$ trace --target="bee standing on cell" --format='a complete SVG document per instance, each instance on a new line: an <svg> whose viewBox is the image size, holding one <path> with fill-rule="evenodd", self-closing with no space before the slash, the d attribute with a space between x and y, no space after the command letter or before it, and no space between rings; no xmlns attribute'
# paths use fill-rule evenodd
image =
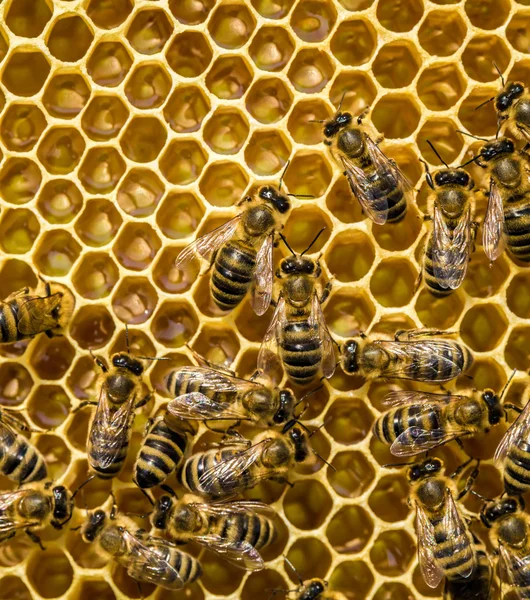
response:
<svg viewBox="0 0 530 600"><path fill-rule="evenodd" d="M493 569L489 558L486 552L484 545L474 538L474 544L476 549L477 561L477 566L472 575L467 578L460 578L456 577L452 580L446 579L443 596L443 600L490 600L493 583Z"/></svg>
<svg viewBox="0 0 530 600"><path fill-rule="evenodd" d="M288 559L284 557L285 562L295 574L300 584L294 590L272 589L273 596L277 594L282 593L296 600L346 600L346 597L340 592L328 590L328 582L320 578L314 578L304 581L299 573Z"/></svg>

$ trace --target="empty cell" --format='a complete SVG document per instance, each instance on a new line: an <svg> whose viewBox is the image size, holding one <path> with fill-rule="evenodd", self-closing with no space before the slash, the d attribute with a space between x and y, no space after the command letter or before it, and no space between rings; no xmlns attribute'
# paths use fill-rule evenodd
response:
<svg viewBox="0 0 530 600"><path fill-rule="evenodd" d="M505 349L505 360L510 368L526 371L530 368L530 355L528 351L528 337L530 334L530 327L518 326L512 330L507 341Z"/></svg>
<svg viewBox="0 0 530 600"><path fill-rule="evenodd" d="M160 170L166 179L171 183L178 185L185 185L194 181L199 177L207 161L207 156L199 144L193 140L182 141L174 140L168 146L159 161Z"/></svg>
<svg viewBox="0 0 530 600"><path fill-rule="evenodd" d="M163 303L159 308L154 317L151 323L151 329L154 336L157 341L167 347L178 347L182 346L191 339L197 330L199 325L198 319L192 307L185 301L173 301Z"/></svg>
<svg viewBox="0 0 530 600"><path fill-rule="evenodd" d="M370 552L370 556L372 564L378 572L385 576L394 577L398 576L407 571L414 557L416 551L415 544L412 538L406 531L400 530L382 532L375 541Z"/></svg>
<svg viewBox="0 0 530 600"><path fill-rule="evenodd" d="M489 82L498 79L498 74L493 63L496 63L501 72L505 71L510 61L510 54L509 50L501 38L494 35L476 35L467 45L462 55L462 64L468 76L478 82Z"/></svg>
<svg viewBox="0 0 530 600"><path fill-rule="evenodd" d="M161 121L155 117L135 116L126 127L120 140L120 145L126 157L134 161L140 163L152 162L157 158L165 144L167 136L167 132Z"/></svg>
<svg viewBox="0 0 530 600"><path fill-rule="evenodd" d="M257 175L264 176L270 176L279 172L285 165L291 154L291 146L288 140L280 131L256 131L250 139L245 149L245 160L250 169Z"/></svg>
<svg viewBox="0 0 530 600"><path fill-rule="evenodd" d="M375 259L375 251L372 243L368 236L361 231L352 230L351 232L344 232L335 237L326 253L326 263L331 273L340 281L344 282L357 281L363 278L369 271Z"/></svg>
<svg viewBox="0 0 530 600"><path fill-rule="evenodd" d="M404 250L414 243L420 233L422 224L419 216L412 203L412 199L414 192L408 196L409 207L405 216L400 222L387 226L375 224L372 225L372 234L376 242L381 248L391 251L400 251Z"/></svg>
<svg viewBox="0 0 530 600"><path fill-rule="evenodd" d="M124 597L133 599L136 598L142 598L143 594L151 595L155 589L154 585L142 582L141 589L141 594L138 586L138 582L128 575L126 567L123 565L117 565L112 573L112 578L115 585Z"/></svg>
<svg viewBox="0 0 530 600"><path fill-rule="evenodd" d="M294 43L288 31L282 27L270 26L265 26L260 28L254 37L249 47L249 54L258 69L265 71L276 72L281 71L288 63L294 51L295 47Z"/></svg>
<svg viewBox="0 0 530 600"><path fill-rule="evenodd" d="M296 527L303 530L310 530L318 528L324 522L332 507L333 502L326 488L319 481L307 479L299 481L293 488L289 488L283 500L283 506L285 517Z"/></svg>
<svg viewBox="0 0 530 600"><path fill-rule="evenodd" d="M433 10L428 13L419 30L418 37L421 46L430 54L434 56L449 56L455 53L462 44L466 36L467 30L466 25L461 16L458 12L449 12L445 10Z"/></svg>
<svg viewBox="0 0 530 600"><path fill-rule="evenodd" d="M272 569L265 569L258 572L250 573L243 586L241 593L241 600L268 600L270 597L270 589L287 589L286 583L282 576L276 571Z"/></svg>
<svg viewBox="0 0 530 600"><path fill-rule="evenodd" d="M287 126L289 131L295 142L307 145L313 145L322 143L322 125L316 121L328 120L331 116L329 106L320 100L302 100L295 105L289 117Z"/></svg>
<svg viewBox="0 0 530 600"><path fill-rule="evenodd" d="M196 77L205 71L212 59L212 50L206 38L201 32L191 31L186 31L176 35L167 50L166 55L167 62L169 66L174 72L183 77Z"/></svg>
<svg viewBox="0 0 530 600"><path fill-rule="evenodd" d="M140 324L146 322L152 315L157 304L158 298L156 291L150 282L146 278L126 277L121 282L113 297L112 305L115 315L122 321L130 325Z"/></svg>
<svg viewBox="0 0 530 600"><path fill-rule="evenodd" d="M96 194L106 194L110 192L115 188L125 171L126 167L125 162L116 149L111 147L100 146L98 147L89 149L79 169L79 178L83 186L89 193Z"/></svg>
<svg viewBox="0 0 530 600"><path fill-rule="evenodd" d="M241 150L247 138L249 131L249 125L242 115L238 110L227 109L219 108L212 116L205 125L203 132L203 138L207 145L215 152L219 154L228 155L235 154Z"/></svg>
<svg viewBox="0 0 530 600"><path fill-rule="evenodd" d="M28 589L21 579L14 575L7 575L0 580L0 600L32 600L32 597Z"/></svg>
<svg viewBox="0 0 530 600"><path fill-rule="evenodd" d="M377 6L377 19L381 25L387 29L396 32L406 32L412 30L422 17L424 9L422 0L411 0L405 4L399 0L380 0Z"/></svg>
<svg viewBox="0 0 530 600"><path fill-rule="evenodd" d="M523 272L514 276L509 285L506 293L507 301L507 305L511 312L521 318L526 319L530 318L530 274Z"/></svg>
<svg viewBox="0 0 530 600"><path fill-rule="evenodd" d="M241 47L248 41L254 30L256 22L252 14L246 6L241 4L235 4L225 3L218 6L212 14L208 24L208 29L211 37L218 46L227 49L233 49Z"/></svg>
<svg viewBox="0 0 530 600"><path fill-rule="evenodd" d="M481 352L490 351L499 345L508 327L508 322L502 310L499 306L492 304L482 304L471 307L465 314L460 326L460 334L463 341L473 350Z"/></svg>
<svg viewBox="0 0 530 600"><path fill-rule="evenodd" d="M506 372L499 364L496 360L489 358L477 358L466 374L473 377L472 387L480 390L490 388L500 393L507 380ZM457 381L457 386L463 390L469 391L471 383L469 377L461 376ZM496 432L503 428L495 428ZM491 435L494 435L492 430ZM497 447L492 445L492 448Z"/></svg>
<svg viewBox="0 0 530 600"><path fill-rule="evenodd" d="M356 290L349 288L341 288L333 294L326 304L324 310L327 325L334 334L344 337L355 335L360 331L366 331L371 323L375 315L375 308L363 291Z"/></svg>
<svg viewBox="0 0 530 600"><path fill-rule="evenodd" d="M30 251L40 231L40 225L33 212L27 209L9 209L3 213L0 222L0 245L4 251L9 254L23 254Z"/></svg>
<svg viewBox="0 0 530 600"><path fill-rule="evenodd" d="M67 384L68 388L77 399L81 401L88 399L96 395L96 386L98 382L98 376L102 373L92 357L87 354L78 359L67 377ZM86 409L80 412L76 412L71 422L69 423L68 432L69 439L74 445L86 440L86 430L88 427L88 421L84 418L90 416L90 410ZM74 423L85 430L83 435L79 435L74 432ZM72 437L70 438L70 430L72 430ZM83 421L87 421L85 425ZM78 415L83 418L75 416Z"/></svg>
<svg viewBox="0 0 530 600"><path fill-rule="evenodd" d="M291 64L287 75L291 83L297 91L304 93L311 94L322 91L331 79L334 72L334 65L327 54L320 50L314 49L301 49L293 60Z"/></svg>
<svg viewBox="0 0 530 600"><path fill-rule="evenodd" d="M169 0L169 8L174 17L181 23L185 25L196 25L205 21L213 7L215 6L215 0Z"/></svg>
<svg viewBox="0 0 530 600"><path fill-rule="evenodd" d="M377 517L386 522L397 522L405 519L409 513L410 509L407 502L410 491L407 479L403 474L383 476L377 483L368 500L369 507Z"/></svg>
<svg viewBox="0 0 530 600"><path fill-rule="evenodd" d="M130 69L132 64L132 57L126 49L124 45L119 42L112 42L100 42L95 48L89 58L87 64L87 72L96 84L106 87L116 87L124 80Z"/></svg>
<svg viewBox="0 0 530 600"><path fill-rule="evenodd" d="M283 230L283 234L288 241L295 252L302 252L306 250L315 239L315 244L311 246L309 254L313 255L320 251L326 243L329 238L332 227L326 215L317 208L306 207L293 210ZM325 229L320 236L316 240L316 235L323 229Z"/></svg>
<svg viewBox="0 0 530 600"><path fill-rule="evenodd" d="M369 7L373 4L374 0L338 0L341 5L347 10L352 11L359 11L364 10Z"/></svg>
<svg viewBox="0 0 530 600"><path fill-rule="evenodd" d="M117 195L117 200L120 207L123 211L133 217L140 218L151 215L156 209L162 197L164 190L164 185L153 171L146 169L136 168L129 171L120 185Z"/></svg>
<svg viewBox="0 0 530 600"><path fill-rule="evenodd" d="M243 200L245 191L248 184L248 176L238 163L226 161L222 161L209 165L200 181L199 186L201 193L210 204L214 206L225 207L232 206ZM191 233L196 230L196 224L195 227L188 232Z"/></svg>
<svg viewBox="0 0 530 600"><path fill-rule="evenodd" d="M387 582L381 585L374 596L374 600L410 600L413 596L411 591L404 584L397 582Z"/></svg>
<svg viewBox="0 0 530 600"><path fill-rule="evenodd" d="M122 229L113 247L113 251L121 265L129 270L139 271L148 268L155 257L161 246L161 242L155 230L148 223L127 223Z"/></svg>
<svg viewBox="0 0 530 600"><path fill-rule="evenodd" d="M38 147L37 155L41 163L46 169L50 173L54 175L63 175L71 172L76 168L80 161L85 149L85 141L77 129L68 127L52 127L45 135Z"/></svg>
<svg viewBox="0 0 530 600"><path fill-rule="evenodd" d="M296 153L291 162L289 168L286 172L284 179L285 184L291 193L303 196L306 195L317 197L323 196L326 192L331 182L332 176L330 165L326 159L322 154L303 150Z"/></svg>
<svg viewBox="0 0 530 600"><path fill-rule="evenodd" d="M290 548L287 554L287 558L293 565L304 581L316 577L325 578L331 564L331 558L330 553L325 544L320 539L308 537L310 538L298 538ZM299 581L296 575L290 567L286 565L286 571L292 583L298 585Z"/></svg>
<svg viewBox="0 0 530 600"><path fill-rule="evenodd" d="M50 480L56 481L64 475L68 469L71 461L71 451L66 445L63 439L57 435L39 435L35 445L42 455L45 457ZM57 532L45 532L46 537L43 539L55 539L61 535ZM35 423L40 426L38 419Z"/></svg>
<svg viewBox="0 0 530 600"><path fill-rule="evenodd" d="M510 272L509 266L505 257L501 257L492 264L484 254L477 252L473 256L468 268L463 285L466 292L471 296L479 298L486 298L494 295L498 293L509 276Z"/></svg>
<svg viewBox="0 0 530 600"><path fill-rule="evenodd" d="M53 598L61 596L70 588L73 580L73 570L69 561L64 552L57 548L47 548L46 560L42 560L41 552L33 552L30 557L26 569L27 577L31 585L39 595L45 598Z"/></svg>
<svg viewBox="0 0 530 600"><path fill-rule="evenodd" d="M509 73L507 79L513 81L527 81L530 71L530 61L524 58L521 60L515 61L512 68Z"/></svg>
<svg viewBox="0 0 530 600"><path fill-rule="evenodd" d="M121 216L115 207L113 203L105 199L95 199L86 203L85 208L75 223L75 230L82 241L86 244L93 247L97 247L105 245L111 242L116 235L123 221Z"/></svg>
<svg viewBox="0 0 530 600"><path fill-rule="evenodd" d="M12 567L21 563L24 561L35 547L28 536L17 536L13 539L3 543L0 554L0 565L3 567ZM0 588L0 593L5 589L8 595L5 596L5 600L12 600L12 596L9 594L9 577L2 579L2 588ZM6 588L3 587L5 581L8 585ZM10 482L4 476L3 481ZM33 600L31 594L27 600ZM22 596L22 600L26 600L26 596Z"/></svg>
<svg viewBox="0 0 530 600"><path fill-rule="evenodd" d="M414 294L417 275L416 269L408 260L399 258L390 258L380 262L375 270L370 282L370 288L375 298L381 305L386 307L397 306L405 306L410 302Z"/></svg>
<svg viewBox="0 0 530 600"><path fill-rule="evenodd" d="M379 51L375 59L372 67L374 76L383 87L388 88L399 88L408 86L415 77L421 65L421 58L414 44L402 41L387 43Z"/></svg>
<svg viewBox="0 0 530 600"><path fill-rule="evenodd" d="M63 119L67 119L75 117L80 113L87 103L91 93L86 81L82 75L68 72L63 73L59 72L53 75L45 89L43 96L43 104L50 115Z"/></svg>
<svg viewBox="0 0 530 600"><path fill-rule="evenodd" d="M7 148L14 151L23 152L31 150L40 138L47 124L44 114L38 107L31 105L19 103L11 103L3 116L0 128L1 139Z"/></svg>
<svg viewBox="0 0 530 600"><path fill-rule="evenodd" d="M91 579L84 580L81 580L78 592L78 600L93 600L94 598L98 598L98 600L115 600L116 596L109 584L103 580Z"/></svg>
<svg viewBox="0 0 530 600"><path fill-rule="evenodd" d="M361 600L368 597L369 592L374 584L374 577L368 566L363 562L359 560L357 561L347 561L339 564L333 571L329 579L329 588L344 593L349 600Z"/></svg>
<svg viewBox="0 0 530 600"><path fill-rule="evenodd" d="M165 11L160 9L155 8L151 9L141 10L136 13L127 31L126 36L130 44L137 52L147 55L153 55L161 52L167 42L173 31L173 25Z"/></svg>
<svg viewBox="0 0 530 600"><path fill-rule="evenodd" d="M201 559L201 563L203 570L203 574L201 578L201 582L207 593L227 596L234 593L240 586L244 575L244 571L225 561L219 556L211 552L206 552Z"/></svg>
<svg viewBox="0 0 530 600"><path fill-rule="evenodd" d="M124 327L115 339L110 349L110 354L128 352L136 356L153 357L157 354L152 339L150 334L140 330L128 329L128 336L129 340L127 343L127 334ZM155 362L150 361L144 364L147 371ZM149 409L143 412L149 412Z"/></svg>
<svg viewBox="0 0 530 600"><path fill-rule="evenodd" d="M363 214L361 205L352 193L347 180L345 177L340 177L335 183L327 195L326 203L329 211L338 219L344 223L356 223L368 218Z"/></svg>
<svg viewBox="0 0 530 600"><path fill-rule="evenodd" d="M355 398L339 398L333 402L326 415L325 421L325 429L332 437L336 441L341 444L346 445L356 444L365 438L370 431L374 418L370 410L364 402Z"/></svg>
<svg viewBox="0 0 530 600"><path fill-rule="evenodd" d="M3 406L18 406L24 402L31 390L34 384L33 380L29 372L23 365L13 362L3 362L0 366L0 401Z"/></svg>
<svg viewBox="0 0 530 600"><path fill-rule="evenodd" d="M13 293L17 292L26 287L33 289L37 287L38 281L31 265L24 261L12 258L3 261L0 271L0 298L6 298Z"/></svg>
<svg viewBox="0 0 530 600"><path fill-rule="evenodd" d="M326 530L326 535L329 542L335 551L341 554L351 554L360 552L365 548L371 537L374 529L371 517L361 506L355 505L350 505L342 508L334 515L330 521Z"/></svg>
<svg viewBox="0 0 530 600"><path fill-rule="evenodd" d="M363 19L354 19L356 20L343 21L339 26L333 36L330 47L334 57L344 65L349 66L358 66L364 64L369 61L377 45L377 35L371 24Z"/></svg>
<svg viewBox="0 0 530 600"><path fill-rule="evenodd" d="M256 11L263 17L269 19L280 19L286 16L290 12L295 0L251 0L251 2Z"/></svg>
<svg viewBox="0 0 530 600"><path fill-rule="evenodd" d="M526 54L530 53L530 17L528 14L522 13L516 13L512 18L506 29L506 36L509 42L515 50ZM507 16L509 9L509 4L505 13Z"/></svg>
<svg viewBox="0 0 530 600"><path fill-rule="evenodd" d="M510 14L511 4L509 0L487 0L483 1L473 0L466 0L464 7L466 13L471 23L477 28L487 30L496 29L504 24ZM508 39L510 38L508 30L507 32Z"/></svg>
<svg viewBox="0 0 530 600"><path fill-rule="evenodd" d="M337 470L327 469L327 477L330 484L334 491L340 496L351 499L358 497L364 493L374 482L375 473L373 468L363 453L354 451L338 452L330 463Z"/></svg>
<svg viewBox="0 0 530 600"><path fill-rule="evenodd" d="M131 0L114 0L111 3L106 0L90 0L87 10L87 15L98 28L105 29L113 29L119 26L127 19L133 8L133 4Z"/></svg>
<svg viewBox="0 0 530 600"><path fill-rule="evenodd" d="M452 164L457 158L461 151L464 144L463 137L454 131L458 128L452 121L444 119L436 119L432 118L427 120L419 131L416 136L416 142L424 160L433 165L442 166L441 162L427 143L427 140L434 140L436 145L437 150L447 164Z"/></svg>
<svg viewBox="0 0 530 600"><path fill-rule="evenodd" d="M407 96L400 94L388 94L378 101L371 114L371 118L373 123L380 133L384 134L388 138L405 138L411 135L417 128L421 115L418 106ZM395 118L397 114L400 118Z"/></svg>
<svg viewBox="0 0 530 600"><path fill-rule="evenodd" d="M240 349L240 344L237 335L231 330L221 326L211 325L204 325L194 342L192 347L197 353L207 359L209 362L230 368Z"/></svg>
<svg viewBox="0 0 530 600"><path fill-rule="evenodd" d="M41 385L33 389L27 408L30 419L39 427L43 429L55 428L61 425L66 419L70 413L71 405L70 399L62 387L54 385Z"/></svg>
<svg viewBox="0 0 530 600"><path fill-rule="evenodd" d="M415 306L416 312L424 327L447 330L454 326L458 320L464 308L465 301L461 293L454 293L443 298L436 298L426 289L422 289L417 298Z"/></svg>
<svg viewBox="0 0 530 600"><path fill-rule="evenodd" d="M74 317L70 326L70 334L74 340L78 343L81 348L90 350L102 348L109 342L115 330L115 324L108 310L103 306L85 306L78 310Z"/></svg>
<svg viewBox="0 0 530 600"><path fill-rule="evenodd" d="M450 64L434 65L424 70L418 79L417 88L418 95L420 99L426 107L434 111L447 110L456 103L460 99L467 87L466 82L461 73L457 65L449 63Z"/></svg>
<svg viewBox="0 0 530 600"><path fill-rule="evenodd" d="M282 119L288 112L293 99L290 91L286 86L281 79L274 77L264 77L255 82L251 87L246 97L246 109L259 123L268 124L274 123Z"/></svg>
<svg viewBox="0 0 530 600"><path fill-rule="evenodd" d="M187 133L199 130L203 120L210 110L210 104L208 99L200 88L193 85L187 86L180 86L176 88L165 105L163 110L163 114L166 121L173 130L178 133Z"/></svg>
<svg viewBox="0 0 530 600"><path fill-rule="evenodd" d="M70 366L75 356L75 350L68 340L64 337L58 337L50 339L43 335L37 338L36 343L32 346L32 350L30 358L30 363L40 379L53 380L57 380L62 378Z"/></svg>
<svg viewBox="0 0 530 600"><path fill-rule="evenodd" d="M100 299L108 296L119 279L119 271L117 266L110 256L105 253L94 253L85 254L79 264L72 277L73 284L77 292L83 297L90 300Z"/></svg>
<svg viewBox="0 0 530 600"><path fill-rule="evenodd" d="M10 30L17 36L29 38L34 38L39 36L42 32L52 16L52 10L46 0L18 0L10 3L5 15L5 23Z"/></svg>
<svg viewBox="0 0 530 600"><path fill-rule="evenodd" d="M458 116L460 121L466 130L475 135L480 136L493 137L497 131L497 118L495 108L493 102L489 102L478 109L479 106L484 103L492 97L492 92L491 88L485 88L481 89L476 86L464 100L460 106Z"/></svg>
<svg viewBox="0 0 530 600"><path fill-rule="evenodd" d="M85 56L93 40L94 36L91 30L82 17L75 15L68 15L55 21L47 37L46 44L51 54L56 58L64 62L76 62Z"/></svg>
<svg viewBox="0 0 530 600"><path fill-rule="evenodd" d="M37 248L34 255L34 260L36 267L40 270L41 274L51 277L61 277L67 275L81 252L81 246L67 231L61 230L47 232L41 237Z"/></svg>
<svg viewBox="0 0 530 600"><path fill-rule="evenodd" d="M241 335L248 340L261 343L262 342L268 327L268 325L272 316L272 309L271 309L261 317L257 316L251 307L249 301L246 300L242 303L242 307L235 320L236 327ZM203 307L199 306L202 310Z"/></svg>
<svg viewBox="0 0 530 600"><path fill-rule="evenodd" d="M17 96L21 96L28 97L37 94L43 86L48 76L50 69L50 64L43 54L37 50L34 51L30 50L25 51L19 50L12 53L9 57L2 74L2 82L10 92Z"/></svg>
<svg viewBox="0 0 530 600"><path fill-rule="evenodd" d="M125 92L130 104L139 109L152 109L161 106L165 101L171 89L172 85L171 78L164 68L158 63L142 63L134 69L125 86Z"/></svg>
<svg viewBox="0 0 530 600"><path fill-rule="evenodd" d="M164 200L157 214L157 223L162 233L167 237L171 239L180 239L188 236L195 232L204 214L204 209L200 203L192 193L186 193L170 192Z"/></svg>
<svg viewBox="0 0 530 600"><path fill-rule="evenodd" d="M253 73L251 69L243 58L238 56L221 56L214 62L205 79L206 85L209 91L222 100L231 100L241 98L246 92L252 82L253 77Z"/></svg>
<svg viewBox="0 0 530 600"><path fill-rule="evenodd" d="M94 97L89 104L82 117L81 125L86 134L92 139L98 141L105 141L116 137L129 117L129 111L121 99L116 96L105 94Z"/></svg>
<svg viewBox="0 0 530 600"><path fill-rule="evenodd" d="M303 0L297 4L291 16L290 23L295 34L301 39L306 42L320 42L326 39L329 35L335 23L337 16L336 10L333 5L325 0Z"/></svg>

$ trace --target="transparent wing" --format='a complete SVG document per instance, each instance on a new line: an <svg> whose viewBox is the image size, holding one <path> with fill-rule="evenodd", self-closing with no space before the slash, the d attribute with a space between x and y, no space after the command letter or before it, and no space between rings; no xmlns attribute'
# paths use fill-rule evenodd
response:
<svg viewBox="0 0 530 600"><path fill-rule="evenodd" d="M490 261L494 261L501 255L504 250L505 243L504 236L504 217L503 202L498 187L491 178L487 208L483 224L483 247L486 255Z"/></svg>
<svg viewBox="0 0 530 600"><path fill-rule="evenodd" d="M443 530L446 534L448 538L452 540L454 553L459 552L459 558L463 564L467 562L467 566L463 566L459 574L461 577L466 578L472 574L476 566L476 560L473 560L475 549L471 541L470 533L459 512L450 490L446 488L445 503L445 509L442 521Z"/></svg>
<svg viewBox="0 0 530 600"><path fill-rule="evenodd" d="M243 541L230 540L214 534L195 536L194 540L220 555L225 560L238 567L251 571L261 570L264 566L264 561L259 553L250 543Z"/></svg>
<svg viewBox="0 0 530 600"><path fill-rule="evenodd" d="M444 404L464 399L466 397L462 396L449 394L439 394L428 392L412 390L394 390L396 391L389 392L382 400L381 404L389 408L391 408L415 404L421 405L421 407L427 406L431 407L434 405Z"/></svg>
<svg viewBox="0 0 530 600"><path fill-rule="evenodd" d="M18 434L7 424L2 420L0 420L0 448L2 448L2 456L9 452L12 447L16 447L14 446Z"/></svg>
<svg viewBox="0 0 530 600"><path fill-rule="evenodd" d="M494 457L495 465L502 470L508 452L511 447L519 445L520 441L530 442L530 402L528 402L523 410L505 433L496 450Z"/></svg>
<svg viewBox="0 0 530 600"><path fill-rule="evenodd" d="M502 579L515 587L511 589L510 598L523 599L522 590L530 585L530 555L523 557L518 556L504 545L502 542L499 546L500 558L500 574Z"/></svg>
<svg viewBox="0 0 530 600"><path fill-rule="evenodd" d="M256 269L251 290L251 305L254 311L258 315L263 315L269 307L272 298L273 278L273 236L269 234L256 255Z"/></svg>
<svg viewBox="0 0 530 600"><path fill-rule="evenodd" d="M434 557L434 549L436 545L434 532L434 528L421 506L416 505L416 529L418 544L418 561L422 575L427 585L432 588L437 587L441 581L444 575L444 571Z"/></svg>
<svg viewBox="0 0 530 600"><path fill-rule="evenodd" d="M322 374L329 379L334 373L336 365L336 361L334 349L334 343L325 321L321 306L320 300L317 293L313 293L311 313L309 320L310 325L316 326L321 343L322 353L322 365L321 363Z"/></svg>
<svg viewBox="0 0 530 600"><path fill-rule="evenodd" d="M404 174L393 160L389 159L373 140L368 136L366 136L366 145L371 158L379 173L385 174L389 171L392 173L396 186L400 188L404 194L409 194L412 189L412 185Z"/></svg>
<svg viewBox="0 0 530 600"><path fill-rule="evenodd" d="M240 214L214 230L200 237L190 244L180 252L175 262L175 266L179 267L199 256L203 258L207 257L222 245L232 238L240 222L242 214Z"/></svg>
<svg viewBox="0 0 530 600"><path fill-rule="evenodd" d="M186 420L225 420L248 420L249 416L247 412L226 402L218 402L198 392L192 392L178 397L169 402L167 408L167 412L179 418Z"/></svg>
<svg viewBox="0 0 530 600"><path fill-rule="evenodd" d="M400 434L394 441L390 447L390 452L395 456L413 456L425 452L450 441L454 440L458 435L466 432L453 429L451 431L439 429L428 430L417 427L410 427Z"/></svg>
<svg viewBox="0 0 530 600"><path fill-rule="evenodd" d="M51 330L57 328L57 318L52 315L53 311L60 305L61 299L61 294L55 294L45 298L38 297L30 299L19 305L17 327L20 333L24 335L33 335L38 332Z"/></svg>
<svg viewBox="0 0 530 600"><path fill-rule="evenodd" d="M215 517L230 517L236 515L254 513L263 513L271 515L275 514L274 509L269 505L259 501L245 500L239 501L224 502L210 503L190 503L202 514L209 515Z"/></svg>
<svg viewBox="0 0 530 600"><path fill-rule="evenodd" d="M257 364L258 369L264 373L268 373L278 367L280 362L278 355L278 337L286 321L286 308L284 300L282 296L279 300L267 331L265 335L258 355Z"/></svg>
<svg viewBox="0 0 530 600"><path fill-rule="evenodd" d="M184 366L174 370L171 377L168 374L168 380L174 381L177 378L186 380L188 387L196 385L200 386L201 393L205 395L213 395L219 392L232 394L243 393L262 387L260 384L244 379L232 376L208 367ZM175 389L169 389L169 392L174 393Z"/></svg>
<svg viewBox="0 0 530 600"><path fill-rule="evenodd" d="M32 523L31 521L22 517L18 511L10 509L26 496L29 496L35 492L31 489L20 489L20 490L4 492L0 494L0 534L3 534L30 526ZM9 510L10 514L2 514Z"/></svg>

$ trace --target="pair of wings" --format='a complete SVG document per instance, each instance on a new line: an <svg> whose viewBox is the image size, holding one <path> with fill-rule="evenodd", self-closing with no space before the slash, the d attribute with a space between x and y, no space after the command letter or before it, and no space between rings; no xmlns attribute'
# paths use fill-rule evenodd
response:
<svg viewBox="0 0 530 600"><path fill-rule="evenodd" d="M505 225L503 203L499 188L493 179L490 179L490 185L488 203L483 225L483 247L486 255L490 261L494 261L503 253L505 246L505 239L504 235L505 229Z"/></svg>
<svg viewBox="0 0 530 600"><path fill-rule="evenodd" d="M459 512L450 490L446 489L442 520L438 525L444 533L447 540L451 540L453 544L453 553L459 552L462 564L467 564L459 574L463 579L471 576L476 566L475 548L468 529ZM421 504L416 503L416 529L418 544L418 557L420 570L425 581L429 587L434 588L438 586L445 574L443 568L435 557L435 552L437 545L435 537L435 529L427 513Z"/></svg>
<svg viewBox="0 0 530 600"><path fill-rule="evenodd" d="M505 433L496 450L494 457L495 464L499 469L503 469L507 455L511 448L520 445L520 442L530 443L530 402L528 402L523 410Z"/></svg>
<svg viewBox="0 0 530 600"><path fill-rule="evenodd" d="M430 450L438 446L449 442L468 433L466 429L453 424L445 429L425 429L418 427L409 427L398 436L390 446L390 452L395 456L413 456ZM389 409L414 405L416 409L414 415L417 420L421 421L423 416L429 415L433 412L440 413L448 403L465 400L464 396L431 393L418 391L396 391L390 393L383 399L382 404L390 408ZM424 422L430 422L426 418Z"/></svg>
<svg viewBox="0 0 530 600"><path fill-rule="evenodd" d="M22 518L19 514L17 510L10 510L24 498L35 494L35 489L18 489L20 490L10 491L0 493L0 539L12 532L23 529L40 525L39 521L32 521Z"/></svg>
<svg viewBox="0 0 530 600"><path fill-rule="evenodd" d="M383 183L389 191L399 187L404 194L408 195L411 189L411 184L395 163L386 156L369 136L365 134L364 139L367 150L375 169L375 175L367 175L364 170L355 165L344 153L340 155L348 181L364 212L375 224L383 224L387 222L389 210L387 196L379 196L377 184Z"/></svg>
<svg viewBox="0 0 530 600"><path fill-rule="evenodd" d="M501 580L501 598L510 598L516 600L523 600L527 594L527 590L530 585L530 555L524 556L519 556L508 547L501 543L499 546L500 562L500 567L499 572Z"/></svg>
<svg viewBox="0 0 530 600"><path fill-rule="evenodd" d="M62 294L57 293L50 296L44 297L36 297L23 301L19 300L18 305L18 312L17 329L23 335L31 336L41 332L48 331L56 329L58 325L57 318L54 314L55 309L60 305Z"/></svg>
<svg viewBox="0 0 530 600"><path fill-rule="evenodd" d="M271 302L273 282L273 234L266 237L256 256L256 265L251 288L251 305L256 314L261 315L266 312ZM176 267L181 267L198 255L203 258L208 258L218 249L233 237L238 227L242 217L241 213L214 230L202 236L190 244L180 252L175 263Z"/></svg>
<svg viewBox="0 0 530 600"><path fill-rule="evenodd" d="M463 213L456 227L452 229L448 226L447 221L438 205L434 204L433 227L433 271L438 284L445 289L457 289L463 281L466 273L471 251L471 209L469 205Z"/></svg>
<svg viewBox="0 0 530 600"><path fill-rule="evenodd" d="M177 397L168 403L167 410L173 416L186 420L251 420L252 417L237 400L245 394L253 390L259 390L265 388L261 384L221 373L211 368L187 366L178 369L179 375L183 375L190 385L196 383L200 384L201 392L191 392ZM214 399L217 393L231 394L233 402L225 401L221 402Z"/></svg>
<svg viewBox="0 0 530 600"><path fill-rule="evenodd" d="M268 329L264 337L258 356L257 362L258 370L264 373L269 373L274 371L278 366L278 343L281 338L284 327L288 324L287 309L285 299L280 297ZM322 355L321 369L323 376L329 379L335 371L336 363L333 340L326 324L318 294L314 291L311 303L310 315L308 321L309 325L316 330L321 343Z"/></svg>

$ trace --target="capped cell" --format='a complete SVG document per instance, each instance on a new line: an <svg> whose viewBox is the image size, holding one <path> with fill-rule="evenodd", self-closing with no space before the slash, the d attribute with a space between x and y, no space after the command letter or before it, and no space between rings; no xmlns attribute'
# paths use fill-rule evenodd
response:
<svg viewBox="0 0 530 600"><path fill-rule="evenodd" d="M157 8L138 11L134 17L127 31L126 36L130 44L137 52L147 55L153 55L161 52L169 39L173 31L173 25L165 11Z"/></svg>
<svg viewBox="0 0 530 600"><path fill-rule="evenodd" d="M47 124L45 116L39 108L35 105L15 102L10 104L4 114L0 127L0 134L3 142L8 149L17 152L23 152L31 150L39 140Z"/></svg>

